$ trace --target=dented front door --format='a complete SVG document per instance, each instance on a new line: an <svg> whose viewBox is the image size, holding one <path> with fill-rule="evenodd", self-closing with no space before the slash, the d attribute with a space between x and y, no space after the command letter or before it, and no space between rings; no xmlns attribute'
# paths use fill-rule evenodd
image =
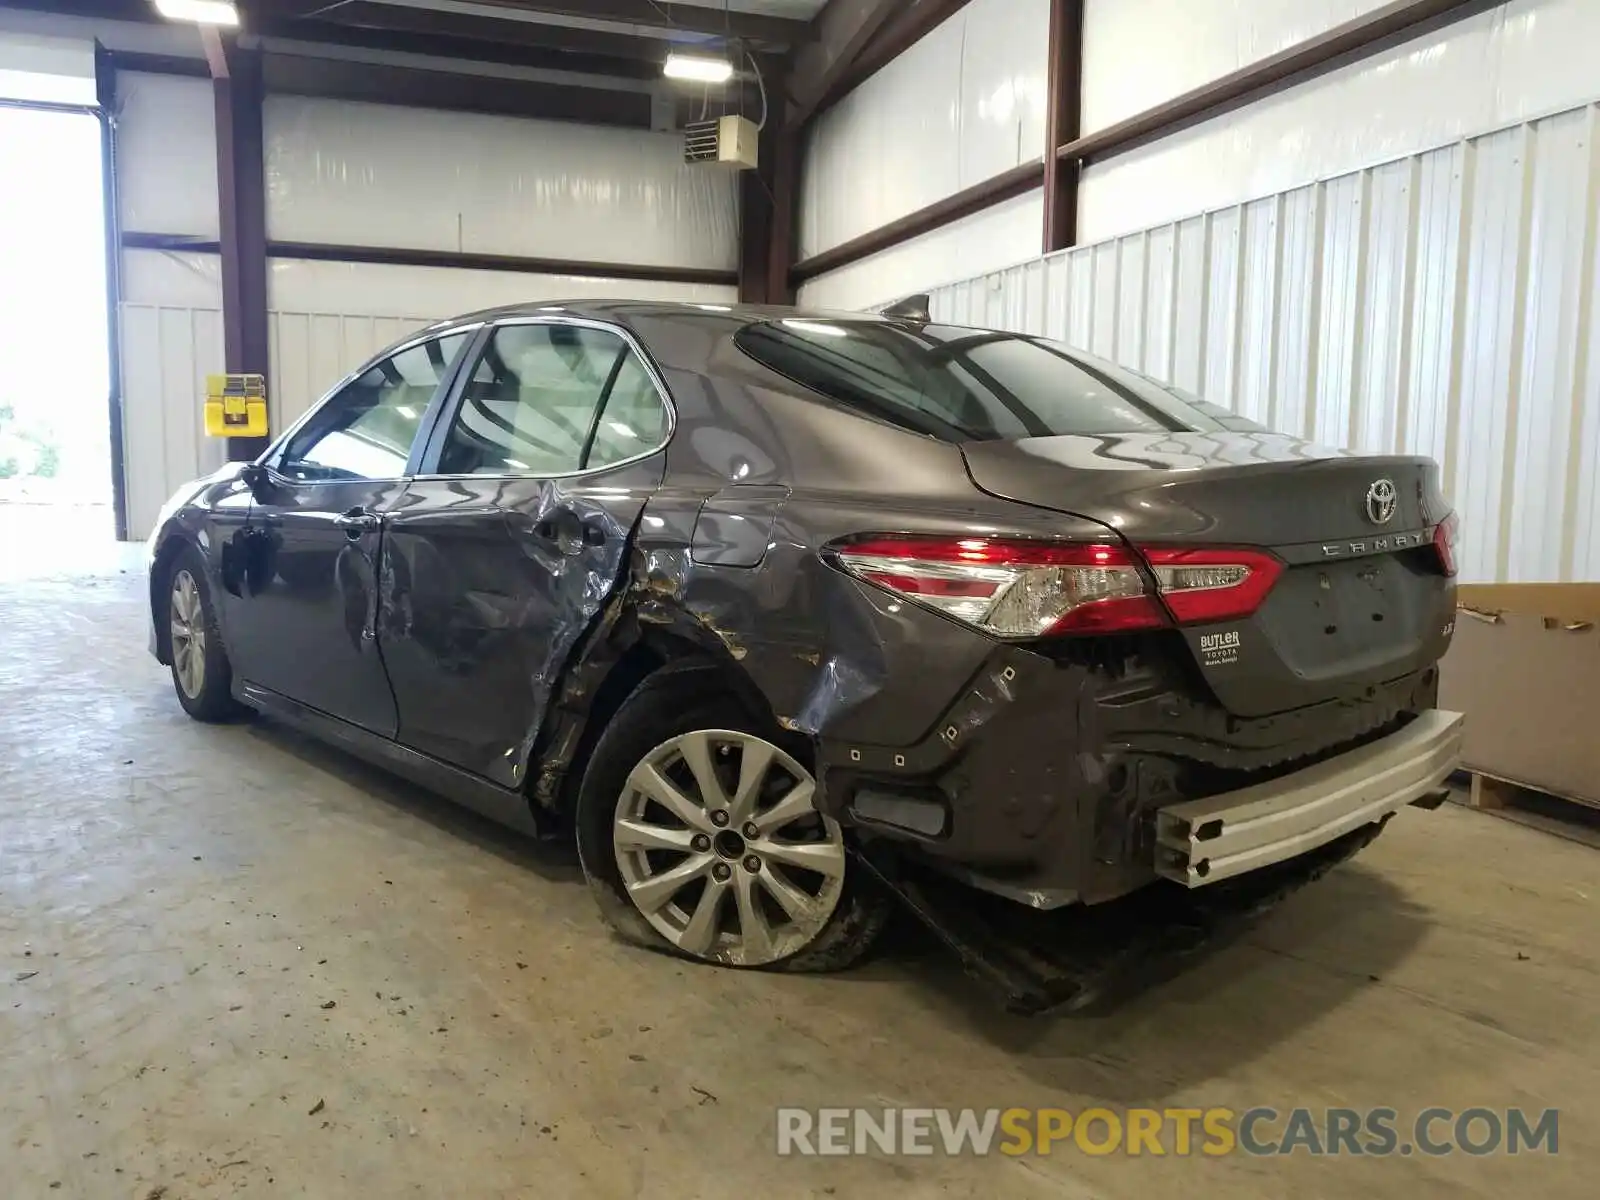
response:
<svg viewBox="0 0 1600 1200"><path fill-rule="evenodd" d="M664 455L658 454L625 466L569 479L505 478L418 478L386 515L378 637L399 711L399 742L508 787L521 787L528 756L563 668L626 571L630 538L645 502L662 480Z"/></svg>

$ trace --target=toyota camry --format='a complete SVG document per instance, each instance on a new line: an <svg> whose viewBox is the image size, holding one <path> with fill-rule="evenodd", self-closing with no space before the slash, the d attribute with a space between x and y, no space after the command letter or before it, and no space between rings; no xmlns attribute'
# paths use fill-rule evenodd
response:
<svg viewBox="0 0 1600 1200"><path fill-rule="evenodd" d="M573 838L604 917L627 936L703 961L746 967L839 968L866 952L895 900L897 862L932 876L945 905L1092 906L1145 888L1195 892L1280 869L1367 838L1407 804L1433 804L1459 753L1460 716L1436 709L1437 666L1454 630L1455 520L1430 459L1357 456L1283 435L1125 368L1038 336L942 325L912 305L869 316L738 306L590 301L501 308L438 324L382 353L335 388L259 456L184 487L162 511L150 545L151 644L189 715L216 722L247 708L302 727L531 835Z"/></svg>

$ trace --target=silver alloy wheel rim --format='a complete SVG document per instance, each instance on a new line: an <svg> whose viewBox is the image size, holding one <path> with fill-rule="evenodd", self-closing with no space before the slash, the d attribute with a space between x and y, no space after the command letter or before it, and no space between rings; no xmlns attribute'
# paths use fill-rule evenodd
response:
<svg viewBox="0 0 1600 1200"><path fill-rule="evenodd" d="M613 830L615 857L626 892L641 915L676 948L697 958L740 966L761 966L792 956L815 940L835 912L845 877L845 850L839 824L816 811L814 777L788 754L760 737L737 731L703 729L673 738L647 753L630 774L616 808Z"/></svg>
<svg viewBox="0 0 1600 1200"><path fill-rule="evenodd" d="M183 693L190 699L197 699L203 687L205 674L205 632L203 610L195 580L187 570L180 570L174 577L171 598L171 649L174 674Z"/></svg>

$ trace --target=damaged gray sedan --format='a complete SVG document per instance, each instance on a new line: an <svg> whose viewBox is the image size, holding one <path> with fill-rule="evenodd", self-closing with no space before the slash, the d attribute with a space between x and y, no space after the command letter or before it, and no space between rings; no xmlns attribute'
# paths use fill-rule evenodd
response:
<svg viewBox="0 0 1600 1200"><path fill-rule="evenodd" d="M375 358L327 396L260 456L184 488L162 512L149 549L153 648L191 716L220 721L245 706L298 725L531 835L573 837L606 919L630 936L710 963L809 970L845 967L867 950L898 896L956 940L932 906L1042 910L1097 904L1146 888L1180 893L1232 886L1365 841L1404 805L1433 803L1459 752L1460 716L1436 709L1437 666L1454 630L1455 521L1429 459L1352 456L1277 434L1135 373L1036 336L943 326L911 310L872 317L688 304L577 302L492 310L438 325Z"/></svg>

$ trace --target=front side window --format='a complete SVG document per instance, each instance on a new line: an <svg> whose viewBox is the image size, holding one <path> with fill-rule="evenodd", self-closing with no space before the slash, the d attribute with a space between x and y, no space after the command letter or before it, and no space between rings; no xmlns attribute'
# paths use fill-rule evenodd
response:
<svg viewBox="0 0 1600 1200"><path fill-rule="evenodd" d="M466 383L440 453L437 471L443 475L566 474L623 461L659 447L667 432L666 408L649 375L627 341L616 333L587 327L550 323L501 326L493 332Z"/></svg>
<svg viewBox="0 0 1600 1200"><path fill-rule="evenodd" d="M278 471L291 478L310 482L335 480L388 479L403 477L414 440L430 403L469 335L465 331L414 345L374 365L324 404L289 440L275 464Z"/></svg>
<svg viewBox="0 0 1600 1200"><path fill-rule="evenodd" d="M1107 435L1185 431L1258 430L1262 427L1149 379L1044 338L955 327L878 321L789 319L751 324L736 335L736 343L751 357L836 403L914 431L953 442L1067 435Z"/></svg>

